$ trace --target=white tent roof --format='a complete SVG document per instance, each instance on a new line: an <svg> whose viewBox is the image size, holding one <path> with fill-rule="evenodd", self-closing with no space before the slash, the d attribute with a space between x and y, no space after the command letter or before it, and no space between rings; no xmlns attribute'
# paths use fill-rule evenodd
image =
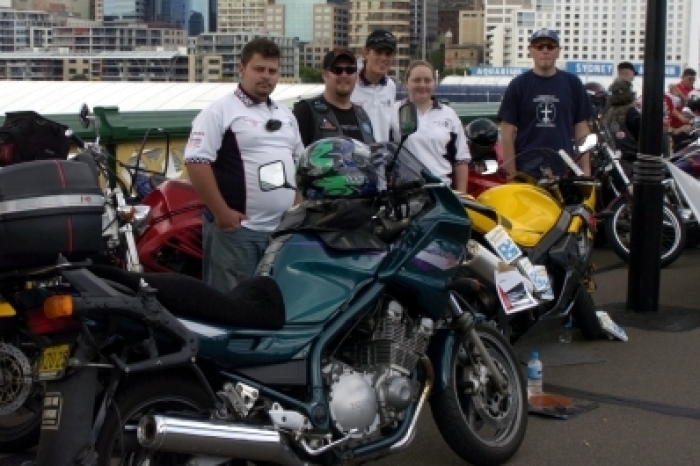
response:
<svg viewBox="0 0 700 466"><path fill-rule="evenodd" d="M3 81L0 87L0 113L13 111L32 110L44 114L72 114L77 112L81 104L86 103L89 107L100 106L117 106L121 112L130 111L195 110L203 109L210 102L234 90L236 83L182 83L112 82L56 81ZM300 98L306 98L320 94L323 90L323 84L278 84L272 98L290 106Z"/></svg>

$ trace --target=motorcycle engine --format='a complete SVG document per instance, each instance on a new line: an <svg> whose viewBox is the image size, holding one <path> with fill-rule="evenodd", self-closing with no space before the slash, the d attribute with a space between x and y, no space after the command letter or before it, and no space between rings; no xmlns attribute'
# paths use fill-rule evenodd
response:
<svg viewBox="0 0 700 466"><path fill-rule="evenodd" d="M387 302L377 315L362 325L366 331L366 336L343 348L343 362L334 360L322 369L328 387L331 416L338 430L344 434L359 438L375 434L378 428L395 424L404 418L404 412L417 397L419 386L411 377L421 355L425 352L434 328L433 320L425 318L418 320L411 319L397 301L392 300Z"/></svg>

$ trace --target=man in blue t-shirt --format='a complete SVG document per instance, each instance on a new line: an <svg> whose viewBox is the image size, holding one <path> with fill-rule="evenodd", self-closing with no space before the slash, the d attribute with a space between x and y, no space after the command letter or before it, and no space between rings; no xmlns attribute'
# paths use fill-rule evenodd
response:
<svg viewBox="0 0 700 466"><path fill-rule="evenodd" d="M533 68L511 80L504 94L498 115L501 122L501 134L504 163L503 167L510 175L520 170L538 179L543 177L542 166L548 166L554 175L563 175L567 167L560 157L552 156L551 152L533 150L543 148L556 150L563 149L571 155L574 144L590 133L587 121L593 114L588 96L582 83L577 76L557 68L556 61L560 52L559 36L555 31L544 28L534 31L529 40L529 53L533 60ZM590 174L589 154L584 154L578 161L585 174Z"/></svg>

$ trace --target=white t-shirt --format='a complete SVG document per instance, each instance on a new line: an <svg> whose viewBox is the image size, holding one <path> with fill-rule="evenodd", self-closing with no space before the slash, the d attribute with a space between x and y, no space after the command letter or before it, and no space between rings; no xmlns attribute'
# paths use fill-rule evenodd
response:
<svg viewBox="0 0 700 466"><path fill-rule="evenodd" d="M295 160L304 151L296 120L290 109L283 105L270 100L266 103L254 103L239 87L235 92L216 100L198 114L192 125L192 131L184 155L184 163L211 163L222 195L229 206L246 214L249 218L241 223L243 227L257 231L271 231L276 228L283 212L292 207L295 196L294 190L283 188L265 192L260 189L259 168L268 163L281 160L284 164L287 181L294 186ZM282 122L277 131L268 131L265 126L270 119ZM224 141L224 136L228 129L232 130Z"/></svg>
<svg viewBox="0 0 700 466"><path fill-rule="evenodd" d="M372 126L374 139L378 142L385 142L390 141L390 130L395 127L394 121L396 117L393 110L396 98L396 86L393 80L386 76L382 78L378 84L371 84L360 71L358 76L356 85L351 96L351 102L362 107L369 116Z"/></svg>
<svg viewBox="0 0 700 466"><path fill-rule="evenodd" d="M432 174L441 178L443 182L450 183L449 175L453 173L453 164L467 163L472 159L466 140L466 136L460 119L452 108L433 99L433 106L424 113L418 112L418 126L417 131L409 136L404 143L404 147L412 153ZM398 109L405 101L395 103L396 120L398 121ZM399 135L398 122L393 132ZM400 140L399 136L393 139Z"/></svg>

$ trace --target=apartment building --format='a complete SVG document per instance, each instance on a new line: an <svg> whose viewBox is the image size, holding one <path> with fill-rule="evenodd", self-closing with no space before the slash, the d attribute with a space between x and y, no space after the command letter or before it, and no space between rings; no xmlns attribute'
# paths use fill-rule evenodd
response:
<svg viewBox="0 0 700 466"><path fill-rule="evenodd" d="M128 26L76 26L72 25L58 26L53 29L53 47L62 48L74 53L96 53L106 51L121 51L126 52L135 50L141 47L187 47L187 32L183 30L174 28L151 28L144 24Z"/></svg>
<svg viewBox="0 0 700 466"><path fill-rule="evenodd" d="M562 50L560 56L561 67L570 62L596 62L608 65L623 61L641 64L644 58L647 1L643 0L627 0L623 2L609 2L605 0L572 0L565 2L550 0L525 0L516 6L514 0L485 0L485 20L486 62L494 66L506 66L519 67L532 65L527 50L529 36L534 30L545 27L560 31ZM697 63L697 32L691 40L691 9L693 0L667 0L667 32L666 63L678 70L687 63Z"/></svg>
<svg viewBox="0 0 700 466"><path fill-rule="evenodd" d="M304 66L320 68L322 65L323 56L330 50L337 47L348 47L348 5L328 3L326 4L317 4L313 5L313 19L312 40L308 43L304 45L300 57L300 64Z"/></svg>
<svg viewBox="0 0 700 466"><path fill-rule="evenodd" d="M0 52L11 52L24 50L39 47L45 47L51 43L52 28L54 24L52 16L50 13L42 11L28 11L9 9L0 9Z"/></svg>
<svg viewBox="0 0 700 466"><path fill-rule="evenodd" d="M217 31L222 33L243 31L256 31L260 32L265 31L265 15L267 4L273 4L275 0L218 0L217 7Z"/></svg>

